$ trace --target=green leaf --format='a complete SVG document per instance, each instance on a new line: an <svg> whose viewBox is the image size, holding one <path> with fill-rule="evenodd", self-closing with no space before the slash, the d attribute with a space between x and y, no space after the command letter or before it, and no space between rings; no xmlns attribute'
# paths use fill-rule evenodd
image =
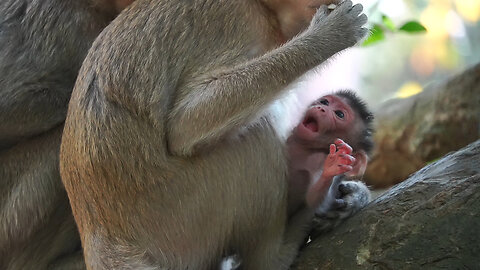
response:
<svg viewBox="0 0 480 270"><path fill-rule="evenodd" d="M383 14L382 17L382 21L385 27L390 30L392 31L396 31L396 27L392 20L387 16Z"/></svg>
<svg viewBox="0 0 480 270"><path fill-rule="evenodd" d="M399 30L404 31L409 33L413 33L426 32L427 30L423 25L416 21L409 21L399 28Z"/></svg>
<svg viewBox="0 0 480 270"><path fill-rule="evenodd" d="M374 26L371 30L371 35L363 42L362 46L367 46L378 42L384 39L385 38L384 31L380 25L376 24L374 24Z"/></svg>

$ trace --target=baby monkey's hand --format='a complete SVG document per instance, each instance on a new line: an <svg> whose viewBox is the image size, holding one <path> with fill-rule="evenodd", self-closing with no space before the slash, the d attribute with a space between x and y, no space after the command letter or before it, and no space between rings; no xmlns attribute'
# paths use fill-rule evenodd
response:
<svg viewBox="0 0 480 270"><path fill-rule="evenodd" d="M356 159L351 155L353 150L347 143L340 139L336 139L334 143L330 145L329 153L326 159L324 164L323 177L328 178L334 177L334 176L342 174L352 170L352 166Z"/></svg>

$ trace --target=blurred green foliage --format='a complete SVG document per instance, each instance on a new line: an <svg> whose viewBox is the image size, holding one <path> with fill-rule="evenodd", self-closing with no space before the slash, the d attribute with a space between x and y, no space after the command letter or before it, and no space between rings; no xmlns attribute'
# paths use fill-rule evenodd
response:
<svg viewBox="0 0 480 270"><path fill-rule="evenodd" d="M409 21L405 23L401 26L397 28L392 20L386 15L382 13L382 20L378 23L374 23L372 28L370 31L371 33L369 37L363 42L362 46L368 46L376 43L385 39L385 32L392 33L401 31L412 34L425 32L428 30L420 22L416 21Z"/></svg>

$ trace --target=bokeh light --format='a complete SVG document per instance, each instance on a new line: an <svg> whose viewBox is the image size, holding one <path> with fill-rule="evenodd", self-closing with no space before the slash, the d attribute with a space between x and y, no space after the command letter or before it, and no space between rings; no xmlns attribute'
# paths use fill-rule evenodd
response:
<svg viewBox="0 0 480 270"><path fill-rule="evenodd" d="M421 85L417 82L415 82L411 81L413 82L408 82L403 85L398 91L396 94L396 97L401 98L406 98L415 95L419 93L423 90Z"/></svg>
<svg viewBox="0 0 480 270"><path fill-rule="evenodd" d="M478 0L454 0L456 8L463 18L467 21L474 23L479 21L480 19L480 1Z"/></svg>
<svg viewBox="0 0 480 270"><path fill-rule="evenodd" d="M394 25L398 27L409 21L418 21L426 28L427 32L415 34L386 30L384 40L367 47L357 47L337 55L327 68L323 68L319 76L314 77L312 81L312 91L320 90L322 92L343 88L354 89L374 107L391 98L408 96L421 90L433 82L441 82L473 65L480 63L480 0L356 0L364 5L364 9L368 16L370 25L382 22L382 15L388 16Z"/></svg>

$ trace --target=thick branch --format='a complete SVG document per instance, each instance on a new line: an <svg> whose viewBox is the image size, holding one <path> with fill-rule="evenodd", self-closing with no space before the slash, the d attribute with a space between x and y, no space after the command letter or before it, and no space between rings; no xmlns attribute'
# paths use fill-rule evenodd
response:
<svg viewBox="0 0 480 270"><path fill-rule="evenodd" d="M293 269L462 269L477 269L480 249L480 139L459 151L449 155L417 172L407 180L394 187L388 192L374 201L363 210L333 231L319 236L312 241L302 252Z"/></svg>

